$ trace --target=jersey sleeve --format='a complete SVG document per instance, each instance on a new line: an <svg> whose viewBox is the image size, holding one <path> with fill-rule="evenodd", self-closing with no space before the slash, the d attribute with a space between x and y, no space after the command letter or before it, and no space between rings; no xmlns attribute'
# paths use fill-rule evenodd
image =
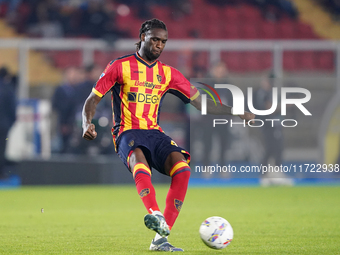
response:
<svg viewBox="0 0 340 255"><path fill-rule="evenodd" d="M200 94L198 90L195 86L191 85L189 81L183 76L183 74L176 69L175 68L171 68L171 79L169 85L169 93L171 93L177 96L185 103L189 103L197 98Z"/></svg>
<svg viewBox="0 0 340 255"><path fill-rule="evenodd" d="M122 83L122 77L121 73L122 73L121 63L118 61L111 61L107 66L104 71L99 78L99 79L92 90L92 92L96 94L97 96L102 97L117 83Z"/></svg>

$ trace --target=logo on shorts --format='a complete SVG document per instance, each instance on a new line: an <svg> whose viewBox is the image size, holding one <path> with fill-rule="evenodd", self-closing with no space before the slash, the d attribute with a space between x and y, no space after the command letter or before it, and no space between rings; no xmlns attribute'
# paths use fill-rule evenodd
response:
<svg viewBox="0 0 340 255"><path fill-rule="evenodd" d="M129 142L128 146L131 147L134 145L134 140L133 140Z"/></svg>
<svg viewBox="0 0 340 255"><path fill-rule="evenodd" d="M175 199L174 202L175 208L176 208L178 212L180 212L183 202L177 199Z"/></svg>
<svg viewBox="0 0 340 255"><path fill-rule="evenodd" d="M150 190L151 189L147 188L142 190L141 191L139 194L140 198L147 196L150 192Z"/></svg>
<svg viewBox="0 0 340 255"><path fill-rule="evenodd" d="M157 75L157 79L160 84L162 80L162 76L161 75Z"/></svg>
<svg viewBox="0 0 340 255"><path fill-rule="evenodd" d="M172 139L171 141L171 145L177 146L177 147L179 146L175 143L177 142L174 142Z"/></svg>

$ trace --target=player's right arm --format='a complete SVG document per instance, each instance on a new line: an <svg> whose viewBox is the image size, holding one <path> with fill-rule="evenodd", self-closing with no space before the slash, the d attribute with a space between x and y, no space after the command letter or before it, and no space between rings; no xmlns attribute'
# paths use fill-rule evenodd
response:
<svg viewBox="0 0 340 255"><path fill-rule="evenodd" d="M92 120L95 114L97 105L101 100L101 97L92 92L91 93L85 102L82 113L82 119L83 121L82 125L83 129L83 138L87 140L92 140L96 138L97 137L97 133L95 130L95 126L92 122Z"/></svg>
<svg viewBox="0 0 340 255"><path fill-rule="evenodd" d="M107 66L92 90L91 94L89 96L86 100L83 108L82 115L83 138L87 140L92 140L96 138L97 134L95 130L95 125L91 122L94 116L96 111L97 105L101 100L102 97L113 87L116 82L122 83L121 72L122 74L121 66L119 62L115 61L111 61Z"/></svg>

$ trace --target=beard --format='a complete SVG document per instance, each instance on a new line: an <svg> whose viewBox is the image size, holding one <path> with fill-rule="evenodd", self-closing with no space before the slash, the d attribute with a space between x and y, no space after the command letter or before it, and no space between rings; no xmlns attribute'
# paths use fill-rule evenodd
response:
<svg viewBox="0 0 340 255"><path fill-rule="evenodd" d="M149 49L145 49L145 55L148 59L150 61L154 61L162 54L160 53L158 54L157 52L157 54L153 52L151 52L153 51Z"/></svg>

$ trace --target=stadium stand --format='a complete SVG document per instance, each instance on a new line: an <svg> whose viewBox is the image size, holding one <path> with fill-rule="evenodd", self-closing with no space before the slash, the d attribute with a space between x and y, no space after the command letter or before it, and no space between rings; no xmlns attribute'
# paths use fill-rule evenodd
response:
<svg viewBox="0 0 340 255"><path fill-rule="evenodd" d="M321 39L310 25L304 22L306 14L306 1L295 1L302 18L297 18L286 10L276 10L277 5L271 4L265 7L259 4L251 4L259 1L236 1L231 4L215 1L211 3L201 0L190 0L190 12L178 17L172 15L172 6L166 1L160 1L163 3L149 6L150 15L163 20L167 24L170 39L240 39L244 40L255 39L281 40L296 39ZM284 64L285 71L312 71L317 70L330 71L334 69L334 55L330 52L284 52ZM118 30L123 32L125 38L136 38L143 19L139 18L138 5L130 5L124 12L118 11L120 3L114 3L110 1L104 1L97 11L101 13L105 10L111 10L105 13L115 16L110 22L114 22ZM271 67L272 59L272 54L269 52L263 55L253 52L244 53L240 52L224 52L221 58L226 61L231 72L263 71ZM64 30L66 37L87 37L88 34L73 33L81 19L82 12L87 6L70 6L60 5L52 14L59 18ZM68 51L66 52L47 52L47 56L57 68L64 68L68 66L78 66L82 64L80 51ZM38 21L32 21L29 14L39 6L33 4L29 1L23 1L17 9L19 20L14 23L9 23L19 32L27 31L30 24ZM95 60L103 64L104 60L111 60L117 56L113 51L104 53L96 53ZM167 63L178 63L179 53L167 55ZM6 4L1 4L0 9L0 15L4 18L6 10ZM68 21L74 29L64 27ZM274 13L275 18L267 13ZM45 6L46 10L50 10L49 6ZM105 55L104 59L97 56ZM86 28L81 30L86 31Z"/></svg>
<svg viewBox="0 0 340 255"><path fill-rule="evenodd" d="M327 2L338 2L331 0L327 1L319 0L297 0L293 2L295 3L300 12L300 17L301 23L307 23L311 25L316 33L322 38L331 39L337 40L340 39L340 26L337 22L333 22L335 21L334 16L323 8L321 4L318 4L318 2L326 3ZM308 28L304 28L304 32L308 32ZM302 35L305 36L305 34Z"/></svg>
<svg viewBox="0 0 340 255"><path fill-rule="evenodd" d="M31 51L28 60L29 83L33 85L42 84L42 83L55 84L61 81L61 71L53 66L50 61L47 61L45 54L35 51ZM0 60L0 66L6 66L12 73L17 73L19 68L18 63L18 54L19 54L17 49L0 49L0 55L2 56ZM0 20L0 38L11 38L20 37L20 35L13 29L7 25L4 21Z"/></svg>

